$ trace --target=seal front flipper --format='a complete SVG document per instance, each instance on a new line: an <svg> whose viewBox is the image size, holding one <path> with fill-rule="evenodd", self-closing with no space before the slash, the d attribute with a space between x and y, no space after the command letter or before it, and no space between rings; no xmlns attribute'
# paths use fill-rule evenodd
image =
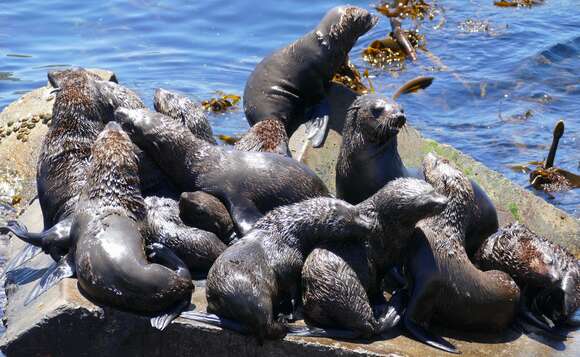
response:
<svg viewBox="0 0 580 357"><path fill-rule="evenodd" d="M186 311L181 313L179 317L198 322L202 322L211 325L226 329L231 330L238 332L242 334L249 334L249 329L243 325L238 322L228 319L224 319L214 314L202 312L190 311Z"/></svg>
<svg viewBox="0 0 580 357"><path fill-rule="evenodd" d="M321 103L311 108L309 115L311 119L305 124L306 128L307 137L311 142L312 146L315 148L321 147L324 143L329 130L330 110L330 104L326 98Z"/></svg>
<svg viewBox="0 0 580 357"><path fill-rule="evenodd" d="M424 328L412 322L406 315L404 319L405 326L410 333L419 341L426 344L438 349L448 352L456 354L462 353L453 345L442 338L438 336L432 334Z"/></svg>
<svg viewBox="0 0 580 357"><path fill-rule="evenodd" d="M53 263L48 269L37 284L30 293L24 303L24 306L29 305L32 301L65 278L74 277L76 272L74 261L72 254L67 254L57 263Z"/></svg>
<svg viewBox="0 0 580 357"><path fill-rule="evenodd" d="M331 329L315 327L307 326L298 326L290 324L288 327L288 331L287 335L295 336L312 337L322 337L340 339L351 340L355 340L361 337L359 332L343 329Z"/></svg>
<svg viewBox="0 0 580 357"><path fill-rule="evenodd" d="M251 200L240 195L234 194L228 194L227 197L229 207L229 211L234 224L235 231L238 236L242 237L247 234L258 220L263 217L263 215Z"/></svg>
<svg viewBox="0 0 580 357"><path fill-rule="evenodd" d="M181 314L183 310L187 308L190 304L190 301L183 300L156 317L151 318L150 322L152 327L162 331L176 318Z"/></svg>

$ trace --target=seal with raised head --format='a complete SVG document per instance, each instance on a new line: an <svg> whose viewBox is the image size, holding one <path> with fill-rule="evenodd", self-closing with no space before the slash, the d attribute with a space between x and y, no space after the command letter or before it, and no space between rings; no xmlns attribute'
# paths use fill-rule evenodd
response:
<svg viewBox="0 0 580 357"><path fill-rule="evenodd" d="M537 235L524 225L516 222L504 227L484 241L474 257L474 263L483 270L500 270L509 274L516 282L522 291L522 298L526 303L524 312L531 320L547 330L551 330L550 326L567 324L580 326L580 266L578 260L564 248Z"/></svg>
<svg viewBox="0 0 580 357"><path fill-rule="evenodd" d="M431 336L425 328L432 322L463 330L499 331L508 327L513 321L519 301L520 293L518 286L508 274L495 270L483 272L475 267L468 258L464 243L468 223L476 206L475 196L471 183L463 173L451 166L447 160L428 153L423 162L423 169L426 180L440 193L449 197L446 209L438 215L420 221L415 232L418 247L411 256L408 267L412 281L411 296L404 319L405 325L414 336L423 342L449 352L458 352L453 345L438 337Z"/></svg>
<svg viewBox="0 0 580 357"><path fill-rule="evenodd" d="M283 338L287 332L287 326L282 322L275 319L280 306L299 299L300 274L304 260L317 243L327 240L357 239L369 232L371 221L355 207L335 198L318 197L290 205L279 207L264 216L245 237L228 248L216 261L208 273L206 293L209 313L214 313L222 318L231 319L244 325L249 333L257 336L259 340Z"/></svg>
<svg viewBox="0 0 580 357"><path fill-rule="evenodd" d="M264 58L256 67L247 81L243 97L245 114L250 125L274 116L284 124L288 138L300 125L316 116L314 108L324 100L334 74L347 60L348 54L358 39L375 25L379 19L364 9L353 6L339 6L330 10L314 29L294 42ZM321 131L325 131L328 123L328 115L321 125ZM324 135L317 142L322 143Z"/></svg>
<svg viewBox="0 0 580 357"><path fill-rule="evenodd" d="M212 144L217 144L205 112L200 104L193 101L184 95L160 88L157 88L154 94L154 107L157 112L164 114L179 121L189 129L195 136Z"/></svg>
<svg viewBox="0 0 580 357"><path fill-rule="evenodd" d="M270 153L248 152L232 150L210 144L196 137L182 125L162 114L141 109L131 110L121 108L115 112L115 118L129 134L134 142L145 150L171 178L183 192L196 191L203 191L215 196L225 205L233 220L236 232L240 237L248 232L256 221L269 211L279 206L294 203L310 198L329 195L328 190L318 176L304 165L290 158Z"/></svg>
<svg viewBox="0 0 580 357"><path fill-rule="evenodd" d="M363 242L329 242L314 249L306 260L302 271L304 314L307 322L321 327L346 329L354 333L352 337L360 337L367 338L385 331L396 324L400 318L399 312L387 309L379 313L379 318L375 317L372 306L384 303L384 296L381 289L381 280L390 267L404 263L409 256L413 245L412 238L416 223L422 219L440 213L445 207L448 198L436 192L431 185L422 180L411 178L400 178L392 181L372 196L357 206L360 211L373 218L372 233Z"/></svg>
<svg viewBox="0 0 580 357"><path fill-rule="evenodd" d="M117 123L111 121L99 135L92 149L90 164L87 170L86 183L80 194L71 229L72 246L67 255L60 260L57 266L48 270L27 299L26 304L65 277L76 276L83 292L96 301L117 308L143 313L157 313L177 307L179 311L173 311L159 320L157 327L163 328L189 303L193 289L190 273L186 266L170 249L158 243L146 247L143 235L147 225L147 213L145 203L141 195L138 171L138 159L132 148L133 143Z"/></svg>
<svg viewBox="0 0 580 357"><path fill-rule="evenodd" d="M410 176L420 178L424 178L423 174L414 168L406 168L398 152L398 133L406 123L406 117L403 108L391 99L373 94L358 96L348 109L343 132L343 138L336 166L336 180L337 196L353 204L361 202L379 190L388 182L396 178ZM466 233L465 245L468 255L472 256L483 241L498 230L498 219L496 210L492 202L483 189L474 181L470 180L475 196L476 204L470 219ZM415 80L402 85L402 90Z"/></svg>

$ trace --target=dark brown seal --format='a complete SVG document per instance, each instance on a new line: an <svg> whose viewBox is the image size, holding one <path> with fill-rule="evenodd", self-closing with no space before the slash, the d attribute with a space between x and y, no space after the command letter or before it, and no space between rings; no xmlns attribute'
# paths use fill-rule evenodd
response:
<svg viewBox="0 0 580 357"><path fill-rule="evenodd" d="M313 250L306 260L302 271L304 311L305 317L309 323L328 328L340 328L354 331L353 337L367 338L385 331L396 324L401 316L393 316L393 311L386 309L376 319L371 305L385 303L380 282L389 268L404 263L409 255L413 246L412 238L416 223L421 219L440 213L445 207L447 201L446 197L434 191L433 187L424 181L412 178L400 178L392 181L374 195L356 207L374 219L372 233L364 243L357 242L327 243Z"/></svg>
<svg viewBox="0 0 580 357"><path fill-rule="evenodd" d="M340 200L320 197L277 208L259 220L251 231L245 237L228 248L215 262L208 275L206 293L209 313L214 313L223 318L234 320L246 326L249 333L257 336L259 340L283 338L288 330L284 323L275 320L280 305L289 301L298 301L299 295L300 274L304 260L309 252L317 243L327 240L357 239L370 231L370 220L355 207Z"/></svg>
<svg viewBox="0 0 580 357"><path fill-rule="evenodd" d="M247 133L238 141L234 144L234 149L242 151L269 152L284 155L290 157L291 156L288 144L289 140L282 122L274 118L267 118L257 123L249 129Z"/></svg>
<svg viewBox="0 0 580 357"><path fill-rule="evenodd" d="M379 19L362 8L351 6L339 6L328 11L317 27L294 42L263 59L256 67L248 79L244 92L244 111L250 125L274 116L283 123L289 137L303 123L310 119L309 111L322 102L326 95L332 78L338 69L346 62L349 52L359 37L371 29Z"/></svg>
<svg viewBox="0 0 580 357"><path fill-rule="evenodd" d="M482 270L500 270L509 274L523 291L524 298L529 305L527 309L531 311L536 319L546 326L560 325L566 323L578 326L580 321L578 310L580 306L580 266L577 259L562 247L539 236L521 223L512 223L487 239L475 255L474 261Z"/></svg>
<svg viewBox="0 0 580 357"><path fill-rule="evenodd" d="M180 217L179 202L170 198L166 198L151 196L145 199L148 214L147 237L148 243L161 243L165 246L173 251L177 256L183 260L191 272L196 272L207 273L207 272L215 260L227 247L214 233L185 224Z"/></svg>
<svg viewBox="0 0 580 357"><path fill-rule="evenodd" d="M328 190L314 172L291 158L269 153L245 152L227 149L219 146L215 146L197 138L180 124L162 114L143 110L127 110L121 107L115 114L116 120L121 123L136 144L143 148L171 178L183 192L196 191L203 191L215 196L225 205L233 220L236 232L240 237L248 232L256 221L269 211L279 206L301 201L310 198L329 195Z"/></svg>
<svg viewBox="0 0 580 357"><path fill-rule="evenodd" d="M203 108L200 104L193 101L184 95L166 90L161 88L157 88L154 94L154 106L156 111L178 120L190 130L195 136L212 144L217 144L205 112Z"/></svg>
<svg viewBox="0 0 580 357"><path fill-rule="evenodd" d="M425 329L432 322L463 330L501 331L511 324L515 315L520 295L517 285L508 274L495 270L483 272L476 268L469 259L464 247L467 227L476 206L475 196L471 183L463 173L451 166L447 160L428 154L425 158L423 164L425 178L438 192L447 196L450 201L443 212L433 217L420 221L417 226L416 236L418 248L411 258L408 267L413 280L409 305L404 319L405 325L416 338L433 346L451 352L458 352L453 346L441 339L431 337Z"/></svg>
<svg viewBox="0 0 580 357"><path fill-rule="evenodd" d="M226 208L221 201L215 197L202 191L194 192L183 192L180 197L179 204L179 211L180 217L184 223L197 228L214 233L224 242L229 242L232 238L232 234L234 234L234 227L231 217Z"/></svg>

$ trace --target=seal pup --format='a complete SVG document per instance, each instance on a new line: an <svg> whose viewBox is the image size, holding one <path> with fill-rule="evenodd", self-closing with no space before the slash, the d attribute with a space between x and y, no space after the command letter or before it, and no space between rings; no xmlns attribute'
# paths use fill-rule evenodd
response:
<svg viewBox="0 0 580 357"><path fill-rule="evenodd" d="M180 124L162 114L141 109L133 110L119 108L115 114L115 118L129 134L132 140L150 155L183 192L202 191L215 196L225 205L233 220L236 233L243 237L263 215L276 207L301 201L310 198L329 195L328 190L318 176L304 165L290 158L270 153L246 152L231 150L210 144L196 137Z"/></svg>
<svg viewBox="0 0 580 357"><path fill-rule="evenodd" d="M147 210L147 241L149 244L160 243L173 251L187 266L191 272L207 273L207 272L215 260L227 247L214 233L187 225L181 220L180 216L179 203L175 200L168 198L151 196L144 199Z"/></svg>
<svg viewBox="0 0 580 357"><path fill-rule="evenodd" d="M576 327L580 326L580 266L577 259L564 248L537 235L524 225L516 222L501 229L495 234L489 237L481 246L475 255L474 262L483 270L500 270L509 274L516 282L522 291L522 298L529 306L523 306L525 316L549 332L556 325L570 324Z"/></svg>
<svg viewBox="0 0 580 357"><path fill-rule="evenodd" d="M110 122L99 135L92 149L90 165L87 171L86 184L82 189L71 229L71 236L74 244L67 255L61 259L57 268L48 270L26 300L25 305L65 277L76 276L81 289L95 301L114 307L141 313L157 313L177 306L178 312L172 312L157 319L157 327L164 328L190 300L193 289L190 273L186 266L171 250L159 243L146 246L143 234L147 225L147 211L140 189L137 157L132 149L132 141L116 122Z"/></svg>
<svg viewBox="0 0 580 357"><path fill-rule="evenodd" d="M323 104L332 78L337 71L347 60L348 54L358 38L370 30L377 23L378 18L362 8L351 6L338 6L328 11L316 28L287 46L276 51L262 60L256 67L247 81L243 96L245 116L251 126L265 119L275 117L283 123L289 138L301 124L313 119L319 131L314 141L315 146L321 145L325 137L328 123L327 106Z"/></svg>
<svg viewBox="0 0 580 357"><path fill-rule="evenodd" d="M17 256L12 260L6 270L8 271L37 255L42 249L56 261L66 254L70 245L69 232L79 194L84 185L92 144L107 122L113 119L114 110L120 106L131 108L143 108L144 104L134 92L114 82L100 80L98 76L82 68L73 68L60 71L52 71L48 73L48 78L56 93L52 116L54 121L43 140L37 165L37 186L39 201L43 215L45 230L40 233L31 233L16 221L9 222L1 231L9 231L30 244ZM141 183L144 192L171 192L158 167L134 144L133 148L139 156Z"/></svg>
<svg viewBox="0 0 580 357"><path fill-rule="evenodd" d="M234 150L261 152L269 152L291 157L289 146L289 140L284 127L281 121L275 118L267 118L257 123L249 129L247 133L238 141L234 145Z"/></svg>
<svg viewBox="0 0 580 357"><path fill-rule="evenodd" d="M208 120L205 112L200 104L193 101L184 95L160 88L157 88L154 94L154 107L157 112L164 114L179 121L191 131L195 136L212 144L217 145L213 132Z"/></svg>
<svg viewBox="0 0 580 357"><path fill-rule="evenodd" d="M216 261L208 273L206 292L208 304L207 311L220 317L237 321L247 328L247 332L256 336L258 340L283 338L287 332L287 327L283 322L275 320L276 313L280 311L279 306L299 299L300 273L305 257L317 243L327 240L357 239L369 232L371 222L367 217L354 206L333 198L320 197L276 208L260 219L245 237L228 248Z"/></svg>
<svg viewBox="0 0 580 357"><path fill-rule="evenodd" d="M406 116L402 107L391 99L373 94L366 94L356 98L348 109L342 134L343 138L336 166L336 179L337 197L353 204L361 202L379 190L388 182L396 178L410 176L424 179L422 172L405 166L398 152L398 134L406 123ZM496 232L499 227L497 213L494 205L483 189L474 181L470 180L476 199L476 204L470 219L466 233L465 246L468 254L471 258L485 238ZM407 91L416 86L416 78L406 83L395 94Z"/></svg>
<svg viewBox="0 0 580 357"><path fill-rule="evenodd" d="M201 191L194 192L183 192L180 197L179 204L179 214L182 221L186 224L216 234L224 243L229 244L235 234L233 223L231 217L226 208L216 197Z"/></svg>
<svg viewBox="0 0 580 357"><path fill-rule="evenodd" d="M380 287L381 280L390 267L405 263L413 247L412 238L416 223L422 219L440 213L445 207L448 198L436 192L431 185L422 180L411 178L398 178L390 182L372 196L357 206L360 211L373 218L372 232L367 239L360 242L329 242L314 249L305 261L302 273L304 315L308 323L327 328L340 328L353 331L353 338L361 337L367 338L385 331L396 324L400 316L393 316L393 311L386 309L378 318L374 317L372 306L385 300Z"/></svg>
<svg viewBox="0 0 580 357"><path fill-rule="evenodd" d="M409 274L412 278L411 297L404 318L406 328L419 340L437 348L454 353L458 352L456 348L441 338L432 336L425 329L432 321L463 330L498 331L503 330L511 324L515 315L520 296L519 288L508 274L495 270L483 272L475 267L468 258L464 245L468 222L476 205L475 196L471 183L465 175L450 165L447 160L428 153L423 162L424 177L438 192L447 196L449 201L444 211L439 214L419 222L414 237L417 241L417 248L410 257L408 265Z"/></svg>

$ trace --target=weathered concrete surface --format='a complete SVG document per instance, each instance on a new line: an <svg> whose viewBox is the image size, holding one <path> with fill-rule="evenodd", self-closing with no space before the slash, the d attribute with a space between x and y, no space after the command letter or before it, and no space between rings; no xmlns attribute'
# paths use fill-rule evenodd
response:
<svg viewBox="0 0 580 357"><path fill-rule="evenodd" d="M75 279L67 279L51 289L28 306L23 306L23 301L38 279L34 279L20 286L9 285L7 290L8 306L6 313L7 331L0 339L0 348L8 357L19 356L233 356L287 356L291 355L334 356L398 355L403 356L445 356L445 353L427 347L397 333L382 340L367 342L338 341L325 338L288 337L282 341L268 341L260 347L254 339L207 325L179 319L162 332L150 328L148 318L95 305L79 292ZM468 335L458 336L451 332L441 330L442 334L446 336L466 355L521 356L580 355L580 333L574 332L574 339L570 339L566 344L537 341L527 336L511 331L499 336ZM42 225L41 212L38 204L36 200L19 219L33 231L41 229ZM192 300L196 310L206 311L205 291L200 282L196 282L197 287ZM42 254L25 267L42 271L52 260ZM11 256L24 246L18 239L12 239L10 243Z"/></svg>
<svg viewBox="0 0 580 357"><path fill-rule="evenodd" d="M0 349L9 356L208 356L275 356L298 355L327 356L333 355L356 356L373 355L442 356L446 354L420 344L404 336L397 335L370 342L350 342L319 338L306 338L288 337L282 341L271 341L259 346L254 339L206 325L179 319L162 332L151 329L147 318L95 305L78 292L75 279L67 279L61 282L28 306L23 306L24 299L38 280L38 276L21 286L9 285L7 289L8 303L6 314L7 331L0 339ZM573 336L566 344L542 342L514 332L506 332L503 336L457 335L449 331L440 331L466 355L517 356L580 355L580 333L574 331ZM334 184L334 161L328 160L336 157L340 140L338 124L333 124L333 130L324 151L313 154L310 148L306 148L305 159L333 188ZM39 231L42 227L42 216L36 200L19 219L33 231ZM30 262L22 269L34 269L41 273L52 261L42 254ZM199 281L195 283L197 287L192 302L198 310L205 311L206 303L204 290ZM18 239L10 239L9 256L13 255L23 247ZM401 146L406 161L412 156L404 152L404 144L411 148L423 147L405 143L403 138ZM36 97L29 94L31 102L45 100L40 89ZM23 167L34 168L36 157L32 152L28 166L23 162ZM487 171L482 171L478 176L485 175ZM333 107L334 112L341 110ZM2 144L0 150L6 150ZM0 152L0 157L7 154Z"/></svg>
<svg viewBox="0 0 580 357"><path fill-rule="evenodd" d="M0 114L0 174L15 176L20 182L20 191L16 193L19 203L14 206L21 209L26 207L36 194L36 163L43 138L47 131L47 124L42 122L51 118L54 96L50 93L52 88L48 83L45 87L39 88L24 95L6 107ZM110 71L99 69L88 69L106 80L116 80L115 74ZM17 138L18 134L14 129L29 124L33 127L28 130L25 143Z"/></svg>
<svg viewBox="0 0 580 357"><path fill-rule="evenodd" d="M576 257L580 257L580 221L515 184L501 174L489 169L477 161L448 145L441 144L429 139L422 138L419 132L408 125L398 136L398 142L399 152L406 166L411 167L419 167L426 153L434 152L452 161L455 165L484 189L493 201L499 213L500 227L517 220L525 224L533 231L569 249ZM335 168L339 150L342 140L341 133L343 124L338 119L337 112L344 112L345 108L353 99L348 93L335 86L336 96L341 98L331 110L332 124L331 129L323 148L314 149L309 145L304 147L304 126L300 127L290 140L290 148L295 158L303 152L302 160L318 174L332 191L335 191ZM413 120L411 115L409 122Z"/></svg>

